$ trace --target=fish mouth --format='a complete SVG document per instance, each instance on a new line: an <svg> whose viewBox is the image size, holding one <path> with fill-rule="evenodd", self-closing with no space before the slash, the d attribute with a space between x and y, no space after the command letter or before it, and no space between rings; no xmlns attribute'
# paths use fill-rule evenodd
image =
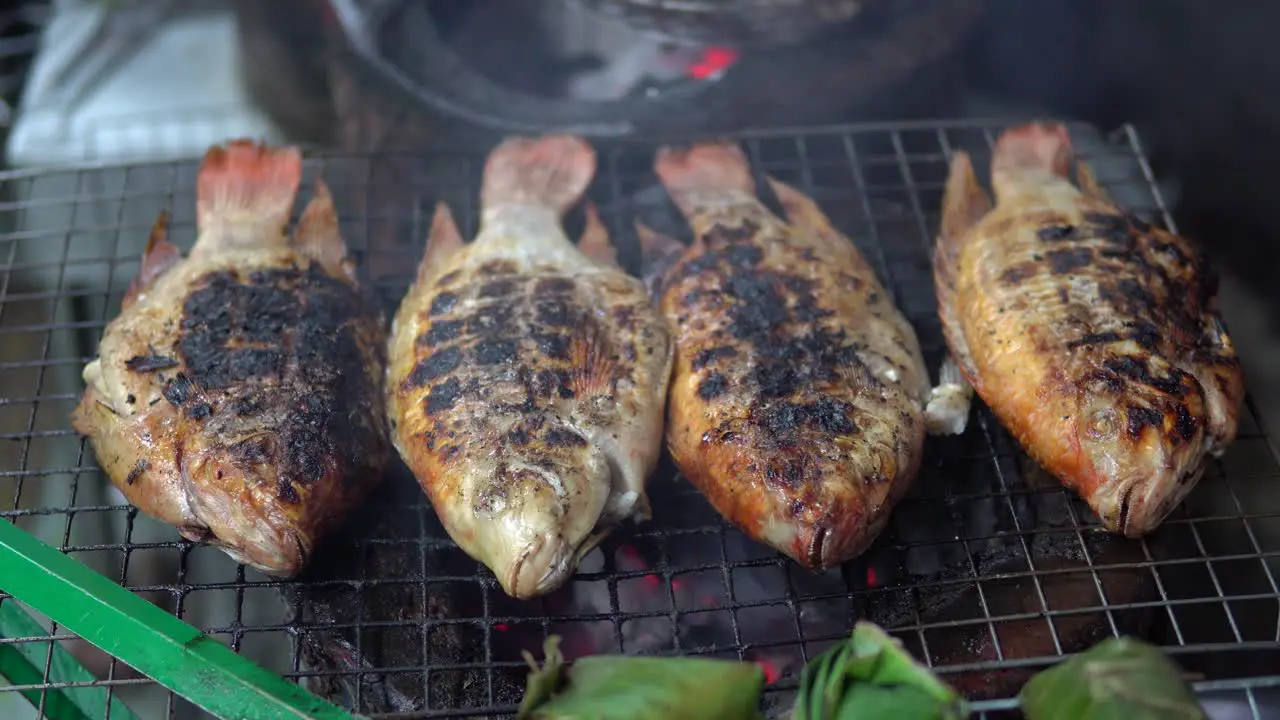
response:
<svg viewBox="0 0 1280 720"><path fill-rule="evenodd" d="M539 535L532 540L501 580L504 590L512 597L518 599L528 599L542 594L561 583L567 572L571 572L570 556L563 548L563 543L551 543L545 535Z"/></svg>
<svg viewBox="0 0 1280 720"><path fill-rule="evenodd" d="M1126 478L1118 482L1103 495L1103 499L1094 509L1105 529L1131 539L1138 539L1154 531L1194 488L1205 471L1206 463L1200 462L1181 469L1167 468L1150 475Z"/></svg>
<svg viewBox="0 0 1280 720"><path fill-rule="evenodd" d="M506 593L515 599L528 599L549 593L562 586L576 570L582 558L593 550L611 532L612 526L599 527L576 547L570 547L562 538L540 535L534 538L507 571L499 579Z"/></svg>

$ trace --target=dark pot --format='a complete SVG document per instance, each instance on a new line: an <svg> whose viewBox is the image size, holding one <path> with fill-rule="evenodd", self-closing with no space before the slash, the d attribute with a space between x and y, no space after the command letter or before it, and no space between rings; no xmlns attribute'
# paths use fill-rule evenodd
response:
<svg viewBox="0 0 1280 720"><path fill-rule="evenodd" d="M561 0L590 8L602 14L623 19L635 28L651 31L676 40L750 48L773 47L801 42L834 26L852 21L869 6L890 4L894 0L675 0L644 0Z"/></svg>
<svg viewBox="0 0 1280 720"><path fill-rule="evenodd" d="M985 0L898 0L869 6L852 22L808 43L748 53L718 81L686 84L654 96L594 102L534 96L499 85L469 65L444 42L424 2L382 3L382 12L365 16L363 30L346 28L350 51L331 66L332 79L350 88L337 102L339 119L393 103L407 133L425 139L399 142L402 147L419 146L426 138L478 133L487 137L504 134L567 131L598 139L721 133L750 128L948 114L964 88L964 65L958 53L985 8Z"/></svg>

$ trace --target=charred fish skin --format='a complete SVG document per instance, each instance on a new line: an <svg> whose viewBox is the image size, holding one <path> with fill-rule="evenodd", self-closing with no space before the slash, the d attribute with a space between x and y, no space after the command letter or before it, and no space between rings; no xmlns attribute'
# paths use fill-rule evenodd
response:
<svg viewBox="0 0 1280 720"><path fill-rule="evenodd" d="M1243 398L1243 371L1216 305L1216 280L1206 257L1187 240L1129 214L1106 194L1085 162L1076 161L1065 126L1031 122L1005 131L997 142L992 162L994 205L976 180L969 156L958 152L952 160L934 266L940 314L948 347L967 381L1034 460L1088 502L1108 531L1136 538L1153 531L1193 488L1204 471L1208 456L1221 453L1234 439ZM1074 164L1078 186L1068 179Z"/></svg>
<svg viewBox="0 0 1280 720"><path fill-rule="evenodd" d="M478 238L466 245L445 205L439 205L417 280L400 306L393 324L387 387L393 442L425 490L447 531L465 552L490 567L509 596L526 599L557 589L574 573L579 561L621 521L648 519L650 511L645 485L661 454L663 410L671 363L670 337L641 283L618 267L606 230L589 205L587 227L576 248L564 234L560 218L583 194L595 171L595 151L571 135L508 139L489 155L482 184L482 219Z"/></svg>
<svg viewBox="0 0 1280 720"><path fill-rule="evenodd" d="M735 144L705 143L686 149L665 148L658 154L654 171L693 229L695 241L688 249L641 226L639 233L661 309L675 338L676 354L668 408L667 445L682 472L725 518L753 537L814 570L832 567L861 553L883 529L892 508L910 486L919 467L925 430L922 413L930 388L916 336L869 265L848 239L835 230L814 202L795 189L769 179L790 221L781 221L758 199L746 157Z"/></svg>
<svg viewBox="0 0 1280 720"><path fill-rule="evenodd" d="M294 148L273 149L242 140L208 151L198 174L198 241L187 259L166 239L166 216L157 221L138 275L127 292L120 314L105 329L97 357L85 369L86 390L72 417L73 426L89 440L104 471L131 503L194 540L217 545L238 561L275 576L292 577L304 568L318 542L379 482L391 449L383 426L382 381L385 365L385 335L381 313L357 280L341 237L332 198L321 180L292 237L284 233L300 181L301 157Z"/></svg>

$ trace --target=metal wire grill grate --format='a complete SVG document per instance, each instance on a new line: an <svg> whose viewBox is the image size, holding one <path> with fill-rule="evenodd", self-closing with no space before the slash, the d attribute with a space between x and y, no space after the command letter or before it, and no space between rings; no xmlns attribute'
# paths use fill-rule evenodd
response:
<svg viewBox="0 0 1280 720"><path fill-rule="evenodd" d="M1155 536L1127 542L1100 532L1091 513L1030 464L984 408L963 437L930 440L921 477L877 544L861 558L825 575L808 574L728 528L669 466L651 482L655 520L619 531L586 560L570 586L540 601L518 602L505 597L490 574L452 545L408 473L398 465L381 491L319 553L305 577L283 583L237 566L215 549L193 545L123 504L67 422L80 393L79 375L134 273L151 223L159 209L172 211L174 241L187 248L193 238L195 161L125 168L105 167L5 174L0 217L0 515L268 666L366 714L411 713L413 717L486 716L510 712L523 691L523 649L539 654L546 633L561 634L568 656L604 652L696 654L758 661L769 677L768 709L780 717L802 664L849 632L856 617L878 622L972 698L989 717L1002 717L1027 675L1110 634L1139 633L1159 643L1199 680L1208 706L1259 718L1280 705L1280 678L1259 675L1280 665L1280 463L1250 404L1237 442ZM942 357L928 258L949 151L971 149L982 166L997 127L955 123L831 128L743 136L756 168L804 189L866 253L917 330L931 369ZM312 157L307 177L322 173L335 191L348 242L392 311L420 256L431 204L443 198L471 233L481 154L453 153L419 157ZM637 263L632 217L678 236L687 235L650 172L653 146L601 147L600 170L591 191L627 263ZM1143 216L1171 223L1133 130L1104 141L1085 128L1073 129L1078 148L1118 199ZM51 625L52 638L72 650L107 689L144 717L192 717L195 709ZM0 688L0 704L7 695L63 687L46 659L42 681ZM0 643L50 645L50 638L16 637Z"/></svg>

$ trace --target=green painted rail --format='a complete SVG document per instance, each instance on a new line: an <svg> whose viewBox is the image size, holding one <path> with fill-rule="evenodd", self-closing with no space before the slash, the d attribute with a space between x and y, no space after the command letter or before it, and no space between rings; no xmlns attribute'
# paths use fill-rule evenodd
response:
<svg viewBox="0 0 1280 720"><path fill-rule="evenodd" d="M23 531L8 521L0 521L0 589L208 712L225 720L356 720L361 716L353 715L240 656L226 646Z"/></svg>
<svg viewBox="0 0 1280 720"><path fill-rule="evenodd" d="M90 685L97 679L74 656L59 643L43 639L50 637L42 625L21 608L15 599L6 598L0 601L0 639L14 642L0 642L0 677L17 687L31 686L17 691L36 710L42 709L47 720L99 720L108 716L115 720L140 720L118 697L113 697L106 687ZM45 683L47 671L47 682L61 687L46 689L34 687Z"/></svg>

